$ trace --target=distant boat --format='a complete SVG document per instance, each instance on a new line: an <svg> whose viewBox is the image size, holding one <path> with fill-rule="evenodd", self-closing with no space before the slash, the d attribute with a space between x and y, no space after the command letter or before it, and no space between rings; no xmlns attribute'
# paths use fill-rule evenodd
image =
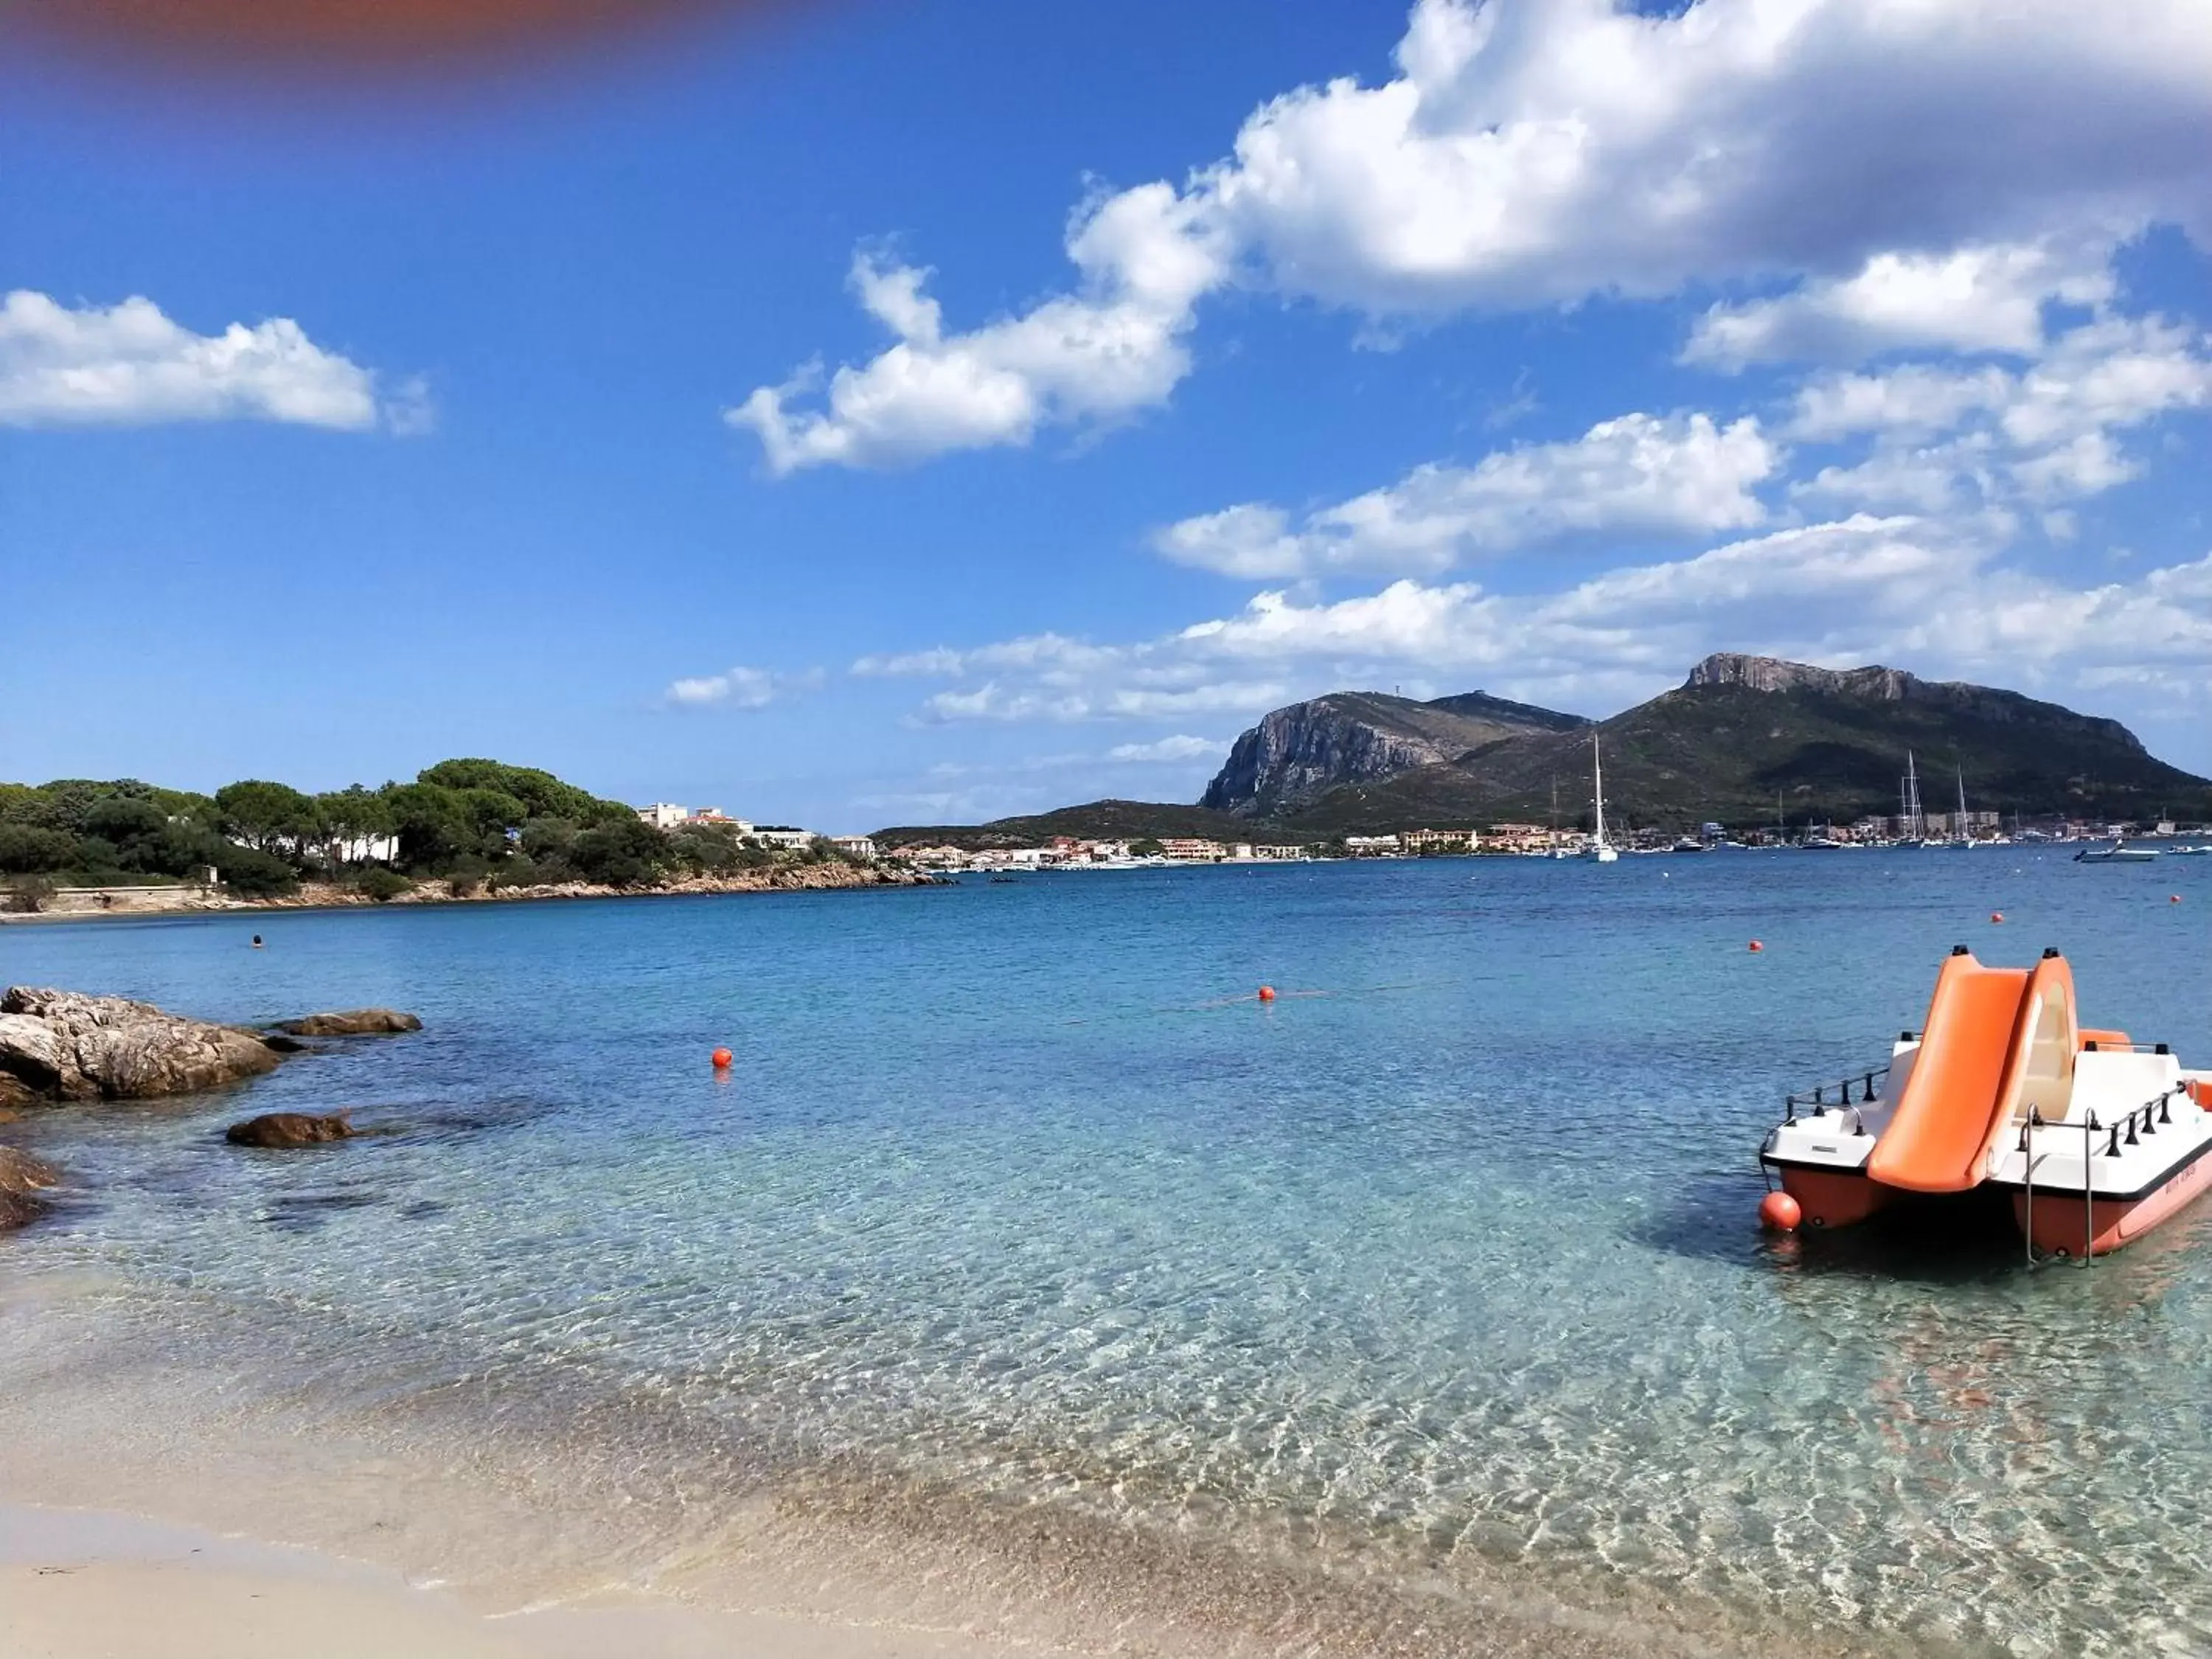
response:
<svg viewBox="0 0 2212 1659"><path fill-rule="evenodd" d="M1925 822L1919 795L1915 760L1912 751L1908 750L1906 772L1901 786L1900 797L1901 815L1899 846L1917 848L1926 845Z"/></svg>
<svg viewBox="0 0 2212 1659"><path fill-rule="evenodd" d="M1595 817L1595 831L1591 854L1600 863L1616 862L1620 854L1607 841L1605 829L1601 768L1599 739L1593 736L1593 752Z"/></svg>
<svg viewBox="0 0 2212 1659"><path fill-rule="evenodd" d="M2098 863L2153 861L2161 856L2158 849L2129 848L2123 844L2117 844L2110 848L2086 848L2075 854L2074 861Z"/></svg>

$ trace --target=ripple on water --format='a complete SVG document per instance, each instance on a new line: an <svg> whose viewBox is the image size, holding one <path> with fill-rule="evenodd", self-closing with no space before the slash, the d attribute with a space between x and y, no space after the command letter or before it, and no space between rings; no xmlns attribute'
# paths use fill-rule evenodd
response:
<svg viewBox="0 0 2212 1659"><path fill-rule="evenodd" d="M509 1419L556 1376L652 1413L664 1443L771 1448L783 1465L855 1458L982 1499L1024 1500L1163 1535L1247 1536L1371 1574L1469 1592L1502 1568L1705 1599L1742 1613L2020 1655L2199 1650L2212 1644L2212 1593L2191 1568L2211 1499L2204 1216L2089 1272L2021 1273L2005 1244L1942 1250L1892 1233L1768 1243L1750 1232L1757 1136L1782 1088L1856 1065L1919 1013L1939 956L1997 887L2026 945L2066 945L2094 1015L2207 1053L2205 954L2119 873L1871 858L1817 867L1778 856L1619 867L1435 864L1048 880L994 891L266 919L270 951L242 961L219 922L134 931L40 930L12 971L216 1012L380 1001L422 1009L422 1036L303 1058L248 1091L255 1110L352 1104L369 1138L301 1158L238 1158L218 1145L241 1099L54 1119L36 1129L85 1188L21 1249L41 1270L97 1270L164 1301L181 1339L203 1311L273 1309L313 1329L314 1387L384 1410L475 1378ZM718 1042L738 1051L733 1080L717 1082L702 1058ZM1224 1002L1263 980L1321 994Z"/></svg>

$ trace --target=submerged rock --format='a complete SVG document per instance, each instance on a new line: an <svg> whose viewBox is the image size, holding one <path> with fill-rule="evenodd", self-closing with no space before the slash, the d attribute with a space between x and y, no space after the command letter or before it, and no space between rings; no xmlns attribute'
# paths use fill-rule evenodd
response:
<svg viewBox="0 0 2212 1659"><path fill-rule="evenodd" d="M397 1034L419 1030L422 1024L418 1016L380 1007L316 1013L296 1019L277 1022L275 1030L295 1037Z"/></svg>
<svg viewBox="0 0 2212 1659"><path fill-rule="evenodd" d="M231 1145L271 1149L289 1149L354 1138L359 1133L352 1128L345 1114L318 1115L283 1112L267 1114L230 1126L224 1137Z"/></svg>
<svg viewBox="0 0 2212 1659"><path fill-rule="evenodd" d="M261 1040L228 1027L169 1014L148 1003L19 985L0 994L0 1069L34 1095L68 1100L139 1098L204 1090L273 1070L280 1060Z"/></svg>
<svg viewBox="0 0 2212 1659"><path fill-rule="evenodd" d="M45 1162L14 1148L0 1146L0 1232L24 1225L44 1213L47 1206L40 1194L59 1183L58 1173Z"/></svg>

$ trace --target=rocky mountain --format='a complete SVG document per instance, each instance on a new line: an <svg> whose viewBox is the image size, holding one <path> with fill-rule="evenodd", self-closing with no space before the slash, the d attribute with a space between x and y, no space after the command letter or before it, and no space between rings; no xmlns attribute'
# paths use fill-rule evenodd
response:
<svg viewBox="0 0 2212 1659"><path fill-rule="evenodd" d="M1850 818L1895 811L1907 750L1917 757L1929 811L1950 810L1961 778L1972 810L2129 817L2212 817L2212 783L2156 760L2124 726L2010 691L1967 684L1924 681L1905 672L1878 666L1838 671L1727 653L1700 662L1681 686L1589 728L1525 735L1468 755L1339 787L1289 812L1287 822L1308 832L1336 833L1383 824L1401 826L1549 821L1555 787L1564 824L1589 821L1592 739L1603 744L1609 820L1680 828L1710 818L1736 825Z"/></svg>
<svg viewBox="0 0 2212 1659"><path fill-rule="evenodd" d="M1270 818L1312 803L1340 786L1385 781L1418 768L1449 763L1469 753L1509 739L1577 730L1589 724L1583 718L1498 698L1479 691L1426 702L1364 692L1336 693L1276 710L1240 736L1200 805L1248 818Z"/></svg>
<svg viewBox="0 0 2212 1659"><path fill-rule="evenodd" d="M1369 693L1339 693L1277 710L1241 737L1199 806L1111 800L979 826L906 828L878 832L888 844L1029 845L1058 834L1085 837L1189 836L1223 841L1324 842L1344 834L1553 821L1566 828L1590 823L1592 742L1603 745L1608 823L1679 830L1711 819L1743 829L1787 819L1794 826L1894 812L1908 750L1917 757L1926 809L1948 813L1962 780L1971 810L2026 815L2212 821L2212 783L2156 759L2124 725L2002 689L1924 679L1890 667L1829 670L1763 657L1722 653L1699 662L1681 685L1600 723L1474 693L1424 702Z"/></svg>

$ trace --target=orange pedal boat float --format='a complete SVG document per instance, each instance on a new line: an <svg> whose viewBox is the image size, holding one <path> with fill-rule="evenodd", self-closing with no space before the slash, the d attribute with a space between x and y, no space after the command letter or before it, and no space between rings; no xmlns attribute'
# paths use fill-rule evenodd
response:
<svg viewBox="0 0 2212 1659"><path fill-rule="evenodd" d="M2070 968L2055 949L2028 969L1986 967L1961 945L1943 964L1922 1032L1902 1035L1885 1066L1788 1098L1785 1119L1766 1135L1760 1163L1795 1203L1804 1224L1823 1229L1858 1222L1906 1196L1959 1194L1990 1189L2010 1193L2014 1218L2033 1255L2086 1257L2117 1249L2168 1218L2212 1186L2212 1073L2185 1071L2165 1043L2136 1044L2124 1033L2080 1027Z"/></svg>

